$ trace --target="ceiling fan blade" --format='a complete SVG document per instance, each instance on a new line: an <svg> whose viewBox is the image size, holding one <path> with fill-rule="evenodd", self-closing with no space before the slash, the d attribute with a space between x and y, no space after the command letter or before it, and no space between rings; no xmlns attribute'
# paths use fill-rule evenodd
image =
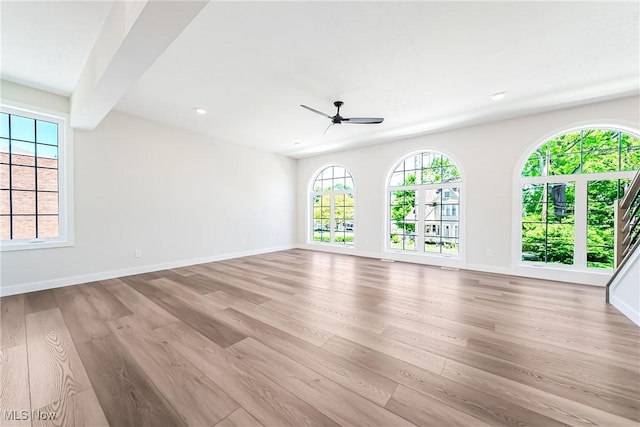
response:
<svg viewBox="0 0 640 427"><path fill-rule="evenodd" d="M323 135L325 135L329 129L330 128L335 124L332 122L331 122L328 127L327 127L323 133Z"/></svg>
<svg viewBox="0 0 640 427"><path fill-rule="evenodd" d="M355 124L376 124L384 122L384 118L343 118L342 121L345 122Z"/></svg>
<svg viewBox="0 0 640 427"><path fill-rule="evenodd" d="M305 105L299 105L302 107L308 110L323 116L330 119L332 118L332 116L314 109Z"/></svg>

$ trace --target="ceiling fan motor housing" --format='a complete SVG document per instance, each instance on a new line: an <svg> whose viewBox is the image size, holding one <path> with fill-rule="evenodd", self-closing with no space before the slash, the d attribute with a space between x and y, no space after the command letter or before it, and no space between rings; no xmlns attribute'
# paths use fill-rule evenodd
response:
<svg viewBox="0 0 640 427"><path fill-rule="evenodd" d="M343 104L343 102L341 101L336 101L335 100L334 105L337 109L337 113L336 115L332 117L332 123L335 124L341 124L343 117L340 116L339 112L340 108Z"/></svg>

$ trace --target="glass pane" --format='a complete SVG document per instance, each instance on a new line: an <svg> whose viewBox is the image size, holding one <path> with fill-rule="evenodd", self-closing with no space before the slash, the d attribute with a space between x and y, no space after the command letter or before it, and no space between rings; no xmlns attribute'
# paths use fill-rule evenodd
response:
<svg viewBox="0 0 640 427"><path fill-rule="evenodd" d="M441 253L442 243L438 237L430 237L425 239L425 246L424 248L425 252L437 253Z"/></svg>
<svg viewBox="0 0 640 427"><path fill-rule="evenodd" d="M31 190L35 190L35 173L36 169L34 167L18 166L11 166L12 182L12 189Z"/></svg>
<svg viewBox="0 0 640 427"><path fill-rule="evenodd" d="M33 191L12 191L12 204L13 214L23 214L36 215L36 202L35 204L36 197L36 193Z"/></svg>
<svg viewBox="0 0 640 427"><path fill-rule="evenodd" d="M545 200L543 195L544 189L544 185L540 184L534 184L532 185L525 185L522 190L522 214L523 222L529 223L530 222L541 222L543 217L544 205Z"/></svg>
<svg viewBox="0 0 640 427"><path fill-rule="evenodd" d="M582 173L594 173L614 171L619 171L619 152L617 148L612 150L597 150L585 151L583 155L583 166Z"/></svg>
<svg viewBox="0 0 640 427"><path fill-rule="evenodd" d="M391 234L390 237L390 248L393 249L397 249L402 250L403 248L403 244L402 242L403 236L398 234Z"/></svg>
<svg viewBox="0 0 640 427"><path fill-rule="evenodd" d="M38 219L38 238L51 238L58 237L59 233L58 224L60 218L56 215L48 215L44 216L39 214Z"/></svg>
<svg viewBox="0 0 640 427"><path fill-rule="evenodd" d="M10 203L9 190L0 190L0 214L10 214Z"/></svg>
<svg viewBox="0 0 640 427"><path fill-rule="evenodd" d="M583 150L592 150L592 149L617 151L619 148L619 132L614 130L590 129L591 130L584 130Z"/></svg>
<svg viewBox="0 0 640 427"><path fill-rule="evenodd" d="M391 177L390 186L400 186L404 184L404 176L403 172L394 172Z"/></svg>
<svg viewBox="0 0 640 427"><path fill-rule="evenodd" d="M8 240L11 239L10 228L10 216L6 216L2 215L1 217L0 215L0 239L4 240Z"/></svg>
<svg viewBox="0 0 640 427"><path fill-rule="evenodd" d="M0 163L9 163L9 140L7 139L0 139Z"/></svg>
<svg viewBox="0 0 640 427"><path fill-rule="evenodd" d="M58 164L57 160L58 156L58 151L57 147L53 146L37 144L37 157L38 167L42 167L57 168Z"/></svg>
<svg viewBox="0 0 640 427"><path fill-rule="evenodd" d="M349 207L353 207L354 205L354 195L350 193L348 194L346 194L345 197L344 202L345 206Z"/></svg>
<svg viewBox="0 0 640 427"><path fill-rule="evenodd" d="M38 180L37 185L39 191L58 191L58 175L56 169L44 169L38 168L37 173Z"/></svg>
<svg viewBox="0 0 640 427"><path fill-rule="evenodd" d="M580 172L580 153L571 153L569 154L561 154L554 156L550 158L549 167L549 175L568 175Z"/></svg>
<svg viewBox="0 0 640 427"><path fill-rule="evenodd" d="M334 238L336 243L347 245L352 245L354 240L353 227L354 212L353 205L353 194L335 194L334 205L335 231Z"/></svg>
<svg viewBox="0 0 640 427"><path fill-rule="evenodd" d="M579 153L581 149L581 132L574 132L562 135L561 135L549 141L547 145L542 152L546 152L547 148L549 151L549 155L553 157L559 155L570 153Z"/></svg>
<svg viewBox="0 0 640 427"><path fill-rule="evenodd" d="M587 129L582 131L581 130L582 140L582 151L587 152L604 148L603 139L603 132L607 132L606 131L591 129Z"/></svg>
<svg viewBox="0 0 640 427"><path fill-rule="evenodd" d="M314 183L313 190L314 191L322 191L323 189L322 185L322 181L320 179L316 179Z"/></svg>
<svg viewBox="0 0 640 427"><path fill-rule="evenodd" d="M37 142L46 144L58 145L58 125L55 123L37 120L36 123L36 132Z"/></svg>
<svg viewBox="0 0 640 427"><path fill-rule="evenodd" d="M625 171L636 170L640 169L640 147L633 149L629 149L621 153L621 170Z"/></svg>
<svg viewBox="0 0 640 427"><path fill-rule="evenodd" d="M11 162L16 165L24 165L35 166L35 143L23 142L13 140L11 144Z"/></svg>
<svg viewBox="0 0 640 427"><path fill-rule="evenodd" d="M557 183L525 185L522 190L522 260L552 263L573 264L575 185L573 181L565 183Z"/></svg>
<svg viewBox="0 0 640 427"><path fill-rule="evenodd" d="M587 192L587 264L589 267L604 268L614 268L614 232L615 228L614 219L614 205L616 200L622 197L622 187L628 180L603 180L599 181L589 181Z"/></svg>
<svg viewBox="0 0 640 427"><path fill-rule="evenodd" d="M424 191L425 197L425 205L431 206L435 206L441 203L442 201L442 193L440 189L430 188L431 189L427 189Z"/></svg>
<svg viewBox="0 0 640 427"><path fill-rule="evenodd" d="M535 150L534 151L529 158L525 164L521 173L521 177L525 177L542 176L543 172L545 169L545 158L542 153L542 148Z"/></svg>
<svg viewBox="0 0 640 427"><path fill-rule="evenodd" d="M455 182L460 181L460 174L458 168L455 166L450 166L446 167L442 167L442 181L445 182Z"/></svg>
<svg viewBox="0 0 640 427"><path fill-rule="evenodd" d="M546 201L547 211L547 218L548 222L557 222L555 223L566 222L573 223L574 216L575 196L575 189L573 183L548 183L547 186L547 197Z"/></svg>
<svg viewBox="0 0 640 427"><path fill-rule="evenodd" d="M416 172L414 171L406 171L404 175L404 180L402 185L412 185L416 184Z"/></svg>
<svg viewBox="0 0 640 427"><path fill-rule="evenodd" d="M0 188L5 189L9 189L10 184L9 183L9 174L10 166L7 164L0 164Z"/></svg>
<svg viewBox="0 0 640 427"><path fill-rule="evenodd" d="M322 175L321 175L323 180L332 180L333 178L333 167L328 167L322 171Z"/></svg>
<svg viewBox="0 0 640 427"><path fill-rule="evenodd" d="M633 147L640 148L640 139L634 137L630 135L622 133L621 136L621 142L620 144L622 149L624 150L630 147Z"/></svg>
<svg viewBox="0 0 640 427"><path fill-rule="evenodd" d="M335 166L334 169L334 178L342 178L346 176L346 172L344 168L343 167Z"/></svg>
<svg viewBox="0 0 640 427"><path fill-rule="evenodd" d="M333 189L336 190L344 190L345 188L345 178L343 177L339 177L341 178L334 178L333 181Z"/></svg>
<svg viewBox="0 0 640 427"><path fill-rule="evenodd" d="M346 190L350 190L354 188L354 186L353 179L350 177L346 177L345 180L344 189Z"/></svg>
<svg viewBox="0 0 640 427"><path fill-rule="evenodd" d="M422 168L439 168L440 164L438 162L441 156L438 154L428 152L430 153L423 153L422 158Z"/></svg>
<svg viewBox="0 0 640 427"><path fill-rule="evenodd" d="M5 138L9 138L9 115L6 113L0 113L0 137Z"/></svg>
<svg viewBox="0 0 640 427"><path fill-rule="evenodd" d="M456 239L446 239L443 241L442 248L442 253L457 255L458 253L458 240Z"/></svg>
<svg viewBox="0 0 640 427"><path fill-rule="evenodd" d="M413 236L409 236L405 235L403 239L403 249L405 250L409 250L413 251L417 250L416 246L415 237Z"/></svg>
<svg viewBox="0 0 640 427"><path fill-rule="evenodd" d="M32 239L36 237L36 226L35 228L36 220L36 216L12 216L13 230L13 239Z"/></svg>
<svg viewBox="0 0 640 427"><path fill-rule="evenodd" d="M403 190L399 191L391 192L391 232L392 235L396 234L402 236L402 243L405 250L408 244L415 251L415 240L414 235L416 230L415 227L417 219L415 200L416 195L414 190ZM408 242L413 240L413 244Z"/></svg>
<svg viewBox="0 0 640 427"><path fill-rule="evenodd" d="M11 139L17 139L31 142L35 142L35 120L28 118L14 115L10 115L11 129Z"/></svg>
<svg viewBox="0 0 640 427"><path fill-rule="evenodd" d="M58 193L54 192L38 192L37 196L38 208L38 214L58 214Z"/></svg>
<svg viewBox="0 0 640 427"><path fill-rule="evenodd" d="M323 191L332 191L333 189L333 179L329 179L327 180L320 180L319 182L321 187L320 190Z"/></svg>
<svg viewBox="0 0 640 427"><path fill-rule="evenodd" d="M547 227L547 263L573 264L574 238L574 228L573 224L548 224Z"/></svg>
<svg viewBox="0 0 640 427"><path fill-rule="evenodd" d="M422 160L420 155L415 155L408 158L404 161L404 164L403 169L406 171L415 170L419 170L423 167L421 160Z"/></svg>

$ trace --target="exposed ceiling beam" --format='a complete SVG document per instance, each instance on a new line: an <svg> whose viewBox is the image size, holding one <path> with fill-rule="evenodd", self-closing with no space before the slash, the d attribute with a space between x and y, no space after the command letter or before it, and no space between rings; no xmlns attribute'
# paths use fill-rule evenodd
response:
<svg viewBox="0 0 640 427"><path fill-rule="evenodd" d="M208 2L203 0L193 1L171 1L150 0L139 2L115 2L105 22L71 97L71 127L89 130L95 128L137 80L192 21Z"/></svg>

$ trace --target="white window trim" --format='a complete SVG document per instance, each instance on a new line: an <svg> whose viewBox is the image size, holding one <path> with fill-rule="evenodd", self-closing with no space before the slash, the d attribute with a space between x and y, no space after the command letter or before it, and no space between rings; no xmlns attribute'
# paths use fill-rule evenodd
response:
<svg viewBox="0 0 640 427"><path fill-rule="evenodd" d="M5 113L25 116L31 118L48 121L58 122L58 177L59 209L58 213L59 223L59 236L55 238L33 239L0 240L0 252L66 247L74 246L74 219L73 184L73 133L70 127L70 122L68 114L48 110L5 100L0 100L0 107Z"/></svg>
<svg viewBox="0 0 640 427"><path fill-rule="evenodd" d="M458 239L458 253L454 254L430 252L424 250L424 234L420 241L416 240L417 249L413 251L392 248L388 237L391 233L390 200L392 191L416 191L416 206L424 206L425 191L431 189L452 189L457 188L460 195L458 212L464 212L463 202L465 195L462 181L458 182L454 182L414 185L408 186L387 186L386 197L386 207L385 242L385 252L400 254L419 255L457 259L463 259L462 231L463 227L462 223L463 221L462 216L458 213L458 228L459 232ZM425 219L423 215L419 215L416 225L416 230L424 230ZM444 233L441 229L439 233Z"/></svg>
<svg viewBox="0 0 640 427"><path fill-rule="evenodd" d="M640 139L640 131L627 123L610 123L606 124L589 122L584 122L579 125L559 128L547 134L530 146L521 156L514 171L514 176L512 196L513 203L512 205L514 218L512 222L512 267L531 268L548 270L569 271L583 273L610 275L613 269L586 267L586 215L580 226L584 223L584 232L582 237L577 238L578 222L574 222L574 264L570 265L529 261L522 261L522 198L521 191L524 184L533 183L558 182L574 181L576 194L575 209L580 205L586 211L587 200L585 191L583 196L578 196L578 188L586 185L595 176L602 180L613 179L623 179L629 177L633 178L635 171L622 171L586 174L540 176L534 177L521 177L522 170L533 150L552 139L565 134L586 129L605 129L624 132ZM577 256L576 250L578 244L583 245L584 255ZM584 258L584 266L579 266L576 262L578 258Z"/></svg>
<svg viewBox="0 0 640 427"><path fill-rule="evenodd" d="M307 243L326 247L334 247L349 250L355 250L356 242L357 225L356 198L356 185L353 176L348 168L339 164L330 164L321 168L314 173L310 183L309 192L310 196L308 200L307 208L309 209L308 217L307 238ZM353 221L353 244L349 245L335 242L335 227L330 227L330 242L319 242L314 240L314 226L315 228L313 205L313 199L317 196L330 195L330 224L334 224L335 220L335 195L351 194L354 200L353 213L354 218ZM344 168L346 172L351 179L354 187L350 190L313 191L313 189L320 174L329 167L337 167Z"/></svg>
<svg viewBox="0 0 640 427"><path fill-rule="evenodd" d="M453 156L448 153L432 148L426 148L405 154L390 167L385 181L384 216L385 220L384 231L384 252L389 254L437 258L444 258L459 261L465 260L466 216L466 194L464 182L464 178L465 174L458 160ZM449 254L424 251L424 245L419 245L417 250L413 251L397 249L391 248L389 238L391 231L391 218L390 213L391 191L416 190L416 205L420 207L424 197L424 191L430 188L447 188L451 189L455 188L459 188L458 213L458 254ZM453 182L426 184L417 184L406 186L390 186L391 178L397 167L409 157L426 152L430 152L443 155L450 159L456 166L460 174L461 180L457 182ZM424 215L418 217L417 229L424 230Z"/></svg>
<svg viewBox="0 0 640 427"><path fill-rule="evenodd" d="M636 171L611 172L567 175L555 175L532 177L521 177L517 191L517 215L516 252L517 260L516 265L530 267L544 267L556 269L586 272L612 272L612 269L588 267L586 258L587 250L587 187L589 181L602 180L633 179ZM575 192L574 211L584 213L584 215L574 215L574 264L547 263L538 261L522 261L522 186L529 184L562 183L575 182Z"/></svg>

